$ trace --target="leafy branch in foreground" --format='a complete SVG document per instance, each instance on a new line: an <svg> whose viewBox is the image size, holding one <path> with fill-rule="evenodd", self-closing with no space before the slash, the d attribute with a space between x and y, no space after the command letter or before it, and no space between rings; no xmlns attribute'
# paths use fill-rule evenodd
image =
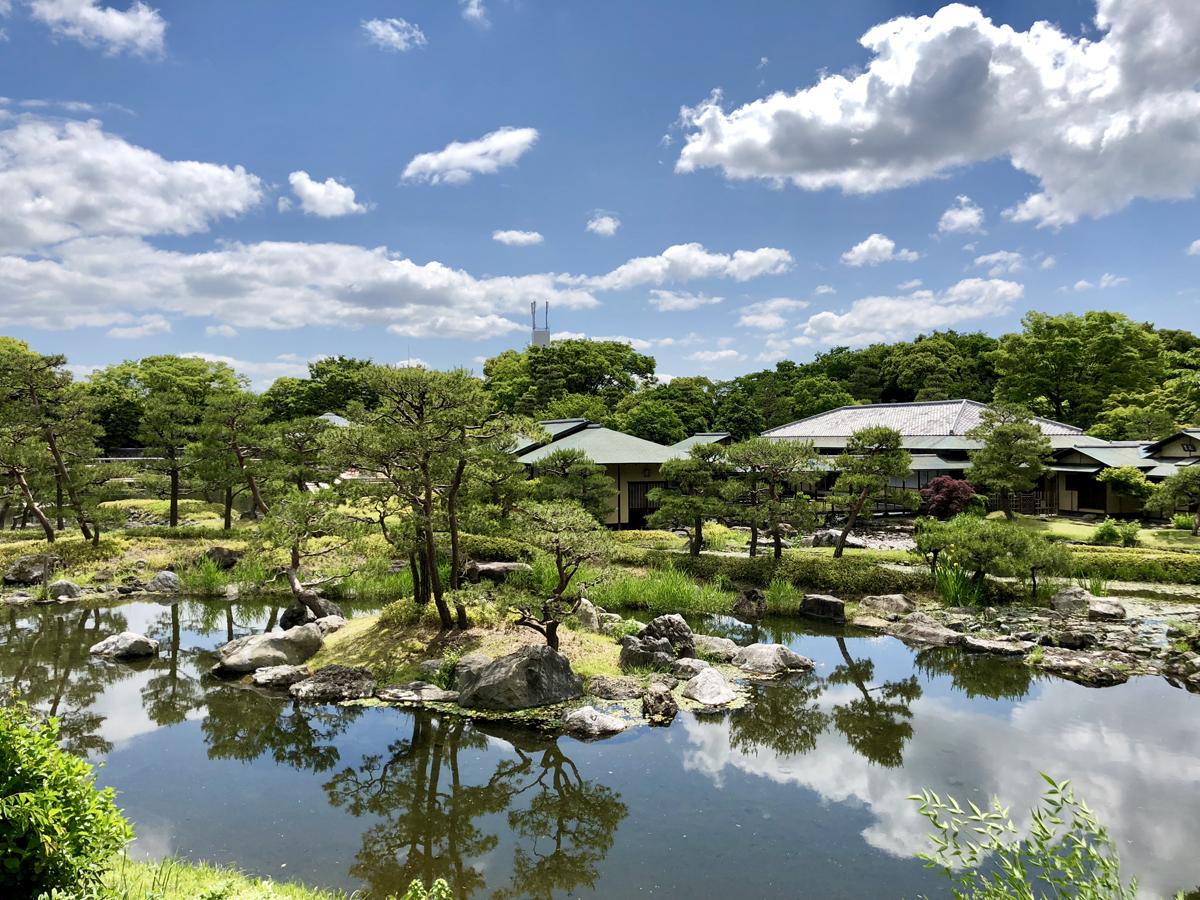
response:
<svg viewBox="0 0 1200 900"><path fill-rule="evenodd" d="M935 830L929 837L935 850L917 856L957 884L952 896L963 899L1030 900L1037 898L1081 898L1087 900L1131 900L1137 896L1136 879L1127 885L1122 882L1119 857L1107 831L1084 801L1076 799L1069 781L1058 782L1042 773L1049 787L1033 810L1029 835L1022 837L1010 818L1009 811L995 797L989 810L982 810L969 800L965 811L952 796L944 800L929 789L908 798L919 803L919 812L931 822Z"/></svg>

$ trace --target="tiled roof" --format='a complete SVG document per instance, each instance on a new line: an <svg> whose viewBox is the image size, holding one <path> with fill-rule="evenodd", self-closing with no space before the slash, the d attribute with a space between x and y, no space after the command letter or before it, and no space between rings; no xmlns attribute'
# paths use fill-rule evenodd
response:
<svg viewBox="0 0 1200 900"><path fill-rule="evenodd" d="M730 437L730 433L724 432L715 432L713 433L697 433L671 445L671 449L685 453L694 446L698 446L723 442Z"/></svg>
<svg viewBox="0 0 1200 900"><path fill-rule="evenodd" d="M921 402L872 404L845 406L763 432L765 437L797 439L845 438L866 427L883 426L893 428L905 438L923 438L956 437L964 440L940 443L943 448L960 443L965 447L975 444L964 436L981 423L985 404L969 400L946 400ZM1044 418L1032 418L1046 436L1082 436L1082 429ZM917 441L921 446L932 446L935 442Z"/></svg>
<svg viewBox="0 0 1200 900"><path fill-rule="evenodd" d="M658 464L678 456L677 452L671 448L593 423L585 423L583 427L573 431L564 427L557 432L564 435L531 449L517 450L516 454L522 463L534 463L559 450L566 449L582 450L594 463L609 465L620 464ZM540 423L550 431L548 426L555 423Z"/></svg>

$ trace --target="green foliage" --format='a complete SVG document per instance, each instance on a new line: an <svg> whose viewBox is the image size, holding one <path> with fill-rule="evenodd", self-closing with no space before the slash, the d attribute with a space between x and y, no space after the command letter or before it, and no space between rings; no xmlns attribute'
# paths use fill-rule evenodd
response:
<svg viewBox="0 0 1200 900"><path fill-rule="evenodd" d="M965 810L950 796L944 801L929 789L908 799L919 802L919 812L929 820L935 831L929 836L934 850L917 856L956 885L952 896L966 900L1033 900L1045 897L1067 897L1094 900L1132 900L1137 896L1136 881L1127 884L1122 880L1119 857L1109 834L1083 800L1077 800L1068 781L1058 782L1042 774L1049 787L1033 811L1029 834L1021 836L1000 799L993 799L991 807L985 811L969 801Z"/></svg>
<svg viewBox="0 0 1200 900"><path fill-rule="evenodd" d="M1181 469L1158 484L1146 504L1148 509L1164 515L1172 514L1181 507L1193 511L1192 534L1200 533L1200 467L1193 465Z"/></svg>
<svg viewBox="0 0 1200 900"><path fill-rule="evenodd" d="M1187 514L1174 514L1171 518L1172 527L1177 530L1191 530L1193 526L1193 520L1191 516Z"/></svg>
<svg viewBox="0 0 1200 900"><path fill-rule="evenodd" d="M533 465L532 473L537 480L533 492L535 498L542 501L571 500L577 502L600 521L604 521L612 511L614 498L617 492L616 481L608 475L605 467L595 463L581 450L568 448L555 451Z"/></svg>
<svg viewBox="0 0 1200 900"><path fill-rule="evenodd" d="M208 597L222 596L229 581L226 572L219 567L215 561L205 556L201 556L188 564L179 568L177 572L180 579L182 591L187 594Z"/></svg>
<svg viewBox="0 0 1200 900"><path fill-rule="evenodd" d="M971 574L959 566L951 563L938 566L934 572L934 584L938 594L949 606L973 607L982 605L984 601L983 585L972 579Z"/></svg>
<svg viewBox="0 0 1200 900"><path fill-rule="evenodd" d="M614 540L621 545L627 544L654 550L671 550L679 547L681 538L672 532L665 530L638 530L621 530L613 533Z"/></svg>
<svg viewBox="0 0 1200 900"><path fill-rule="evenodd" d="M648 498L659 506L648 518L648 524L655 528L681 528L690 531L690 553L698 555L704 544L703 523L720 515L724 509L721 480L724 473L724 449L717 445L699 445L691 448L687 457L665 461L659 469L668 486L651 490Z"/></svg>
<svg viewBox="0 0 1200 900"><path fill-rule="evenodd" d="M431 885L427 890L419 879L414 879L399 900L454 900L454 895L448 883L443 879L438 878Z"/></svg>
<svg viewBox="0 0 1200 900"><path fill-rule="evenodd" d="M1154 487L1147 479L1142 470L1132 466L1122 466L1103 469L1096 477L1097 481L1109 485L1116 493L1144 502L1153 492Z"/></svg>
<svg viewBox="0 0 1200 900"><path fill-rule="evenodd" d="M817 454L811 442L773 441L759 437L743 441L727 448L725 454L729 479L722 487L722 494L727 503L725 513L729 518L757 529L772 541L776 557L781 556L785 529L800 530L810 527L815 519L806 489L810 490L819 477Z"/></svg>
<svg viewBox="0 0 1200 900"><path fill-rule="evenodd" d="M920 495L914 491L894 486L897 481L902 482L908 476L911 465L911 455L903 449L900 433L891 428L876 426L861 429L849 436L843 453L838 456L834 465L839 474L833 488L832 497L835 503L848 509L846 521L836 546L834 556L841 557L845 540L853 529L859 516L869 502L884 502L915 510L920 505Z"/></svg>
<svg viewBox="0 0 1200 900"><path fill-rule="evenodd" d="M604 581L589 590L589 599L608 610L625 609L643 609L656 615L665 613L698 614L702 613L729 614L733 609L734 595L713 585L698 583L684 571L671 566L636 575L622 575Z"/></svg>
<svg viewBox="0 0 1200 900"><path fill-rule="evenodd" d="M980 425L969 432L968 437L983 443L981 448L971 451L971 480L999 494L1007 517L1012 519L1011 494L1032 489L1045 469L1045 461L1052 453L1052 446L1039 427L1028 418L1028 413L1020 408L996 405L984 411Z"/></svg>
<svg viewBox="0 0 1200 900"><path fill-rule="evenodd" d="M622 411L615 417L614 424L617 429L663 445L672 445L688 436L684 424L671 405L662 400L651 398L638 399L627 409Z"/></svg>
<svg viewBox="0 0 1200 900"><path fill-rule="evenodd" d="M1139 543L1140 524L1135 521L1121 521L1108 517L1093 530L1092 541L1097 544L1104 545L1120 545L1126 547L1136 547Z"/></svg>
<svg viewBox="0 0 1200 900"><path fill-rule="evenodd" d="M510 413L534 414L567 395L599 396L611 409L625 396L634 392L640 382L648 381L654 376L654 358L638 353L623 341L555 340L547 347L532 346L523 351L506 351L484 362L485 385L499 408Z"/></svg>
<svg viewBox="0 0 1200 900"><path fill-rule="evenodd" d="M710 522L704 525L704 550L720 552L743 546L745 541L744 535L725 525Z"/></svg>
<svg viewBox="0 0 1200 900"><path fill-rule="evenodd" d="M554 503L538 502L528 504L520 510L517 526L522 537L531 545L543 551L553 563L555 580L550 592L557 598L562 597L585 563L598 562L606 559L611 549L611 539L606 531L578 504L567 501L559 501Z"/></svg>
<svg viewBox="0 0 1200 900"><path fill-rule="evenodd" d="M132 830L115 804L112 788L100 790L95 787L91 765L58 747L59 729L56 718L40 723L25 705L14 700L0 708L0 890L11 896L33 896L53 890L86 889L98 885L109 862L133 837Z"/></svg>
<svg viewBox="0 0 1200 900"><path fill-rule="evenodd" d="M528 544L516 539L506 537L469 534L460 534L460 542L465 559L480 561L515 561L528 560L533 550Z"/></svg>
<svg viewBox="0 0 1200 900"><path fill-rule="evenodd" d="M773 614L793 614L799 610L803 602L804 592L797 588L791 581L778 577L772 579L764 592L764 601L767 612Z"/></svg>
<svg viewBox="0 0 1200 900"><path fill-rule="evenodd" d="M1184 584L1200 584L1200 554L1177 551L1153 551L1142 548L1096 547L1071 547L1069 553L1070 575L1083 578L1098 577L1119 581Z"/></svg>
<svg viewBox="0 0 1200 900"><path fill-rule="evenodd" d="M105 876L104 885L93 894L76 891L69 892L69 900L347 900L343 893L309 888L299 884L278 882L246 875L234 869L202 863L192 863L170 858L155 862L138 862L122 856ZM48 900L67 899L60 894L52 894Z"/></svg>

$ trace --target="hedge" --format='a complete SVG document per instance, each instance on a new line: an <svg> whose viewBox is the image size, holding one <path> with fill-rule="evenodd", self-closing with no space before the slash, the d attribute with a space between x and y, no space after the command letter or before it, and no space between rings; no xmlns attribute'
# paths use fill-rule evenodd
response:
<svg viewBox="0 0 1200 900"><path fill-rule="evenodd" d="M1070 548L1073 577L1097 577L1114 580L1180 584L1200 584L1200 554L1181 551L1153 551L1135 548L1111 547L1074 547Z"/></svg>

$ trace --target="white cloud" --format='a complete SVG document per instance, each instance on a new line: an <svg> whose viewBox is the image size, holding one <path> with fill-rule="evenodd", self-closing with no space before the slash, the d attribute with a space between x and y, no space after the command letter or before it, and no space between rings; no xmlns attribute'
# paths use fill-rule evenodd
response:
<svg viewBox="0 0 1200 900"><path fill-rule="evenodd" d="M137 339L171 332L172 327L169 321L160 315L154 314L142 317L141 321L133 325L112 327L107 332L107 336L120 339Z"/></svg>
<svg viewBox="0 0 1200 900"><path fill-rule="evenodd" d="M720 92L681 114L687 133L675 170L683 173L714 166L733 179L758 178L811 190L838 188L849 193L881 191L927 180L971 164L1001 157L1039 181L1039 189L1006 213L1012 219L1053 227L1119 210L1136 198L1188 198L1200 187L1200 92L1200 5L1191 0L1098 0L1095 22L1100 38L1072 37L1050 22L1036 22L1026 32L995 24L977 8L951 3L930 16L902 16L869 29L860 42L873 55L865 70L852 75L826 74L813 86L791 93L778 92L726 112Z"/></svg>
<svg viewBox="0 0 1200 900"><path fill-rule="evenodd" d="M394 365L398 368L419 368L426 369L430 368L429 363L425 360L418 357L412 357L396 362Z"/></svg>
<svg viewBox="0 0 1200 900"><path fill-rule="evenodd" d="M1047 255L1041 262L1039 266L1040 270L1048 270L1052 269L1057 265L1057 261L1055 257L1051 255Z"/></svg>
<svg viewBox="0 0 1200 900"><path fill-rule="evenodd" d="M353 188L342 184L331 177L322 182L315 181L304 171L300 170L290 173L289 182L305 214L326 218L363 213L368 210L368 206L357 202Z"/></svg>
<svg viewBox="0 0 1200 900"><path fill-rule="evenodd" d="M626 344L641 352L656 348L667 347L679 347L693 345L702 340L701 336L693 332L681 337L672 336L657 338L631 337L623 335L589 335L585 332L567 331L551 333L552 341L565 340L586 340L600 342L617 342Z"/></svg>
<svg viewBox="0 0 1200 900"><path fill-rule="evenodd" d="M528 246L542 243L544 239L542 235L536 231L506 230L495 230L492 234L492 240L511 246Z"/></svg>
<svg viewBox="0 0 1200 900"><path fill-rule="evenodd" d="M688 354L687 358L691 360L707 364L739 360L743 358L743 355L734 349L727 348L718 350L706 350L698 351Z"/></svg>
<svg viewBox="0 0 1200 900"><path fill-rule="evenodd" d="M362 20L361 25L371 44L388 50L404 52L415 47L425 46L428 42L423 32L418 26L400 18Z"/></svg>
<svg viewBox="0 0 1200 900"><path fill-rule="evenodd" d="M649 303L661 312L674 312L691 311L704 306L720 304L724 298L704 295L706 294L652 289Z"/></svg>
<svg viewBox="0 0 1200 900"><path fill-rule="evenodd" d="M215 326L206 326L205 331L205 335L209 337L215 337L232 338L238 336L238 331L230 325L217 325Z"/></svg>
<svg viewBox="0 0 1200 900"><path fill-rule="evenodd" d="M1094 284L1084 279L1080 279L1073 285L1071 289L1077 292L1082 292L1093 289L1096 286Z"/></svg>
<svg viewBox="0 0 1200 900"><path fill-rule="evenodd" d="M787 315L806 308L810 305L805 301L786 298L774 298L769 300L749 304L741 308L738 326L768 331L776 331L785 328L788 324Z"/></svg>
<svg viewBox="0 0 1200 900"><path fill-rule="evenodd" d="M615 215L603 213L595 213L588 221L586 225L586 230L591 233L607 237L613 236L617 231L621 224L620 219Z"/></svg>
<svg viewBox="0 0 1200 900"><path fill-rule="evenodd" d="M890 342L910 338L920 333L951 326L969 320L1006 314L1025 291L1021 284L1006 280L968 278L943 291L919 290L903 296L873 296L857 300L844 312L825 311L815 314L800 326L800 336L791 342L794 346L827 345L861 346L876 342Z"/></svg>
<svg viewBox="0 0 1200 900"><path fill-rule="evenodd" d="M966 195L959 195L956 199L956 204L944 211L939 220L938 231L942 233L978 233L983 230L984 216L983 210Z"/></svg>
<svg viewBox="0 0 1200 900"><path fill-rule="evenodd" d="M910 291L920 287L923 285L922 279L912 279L904 282L897 285L897 289L903 291Z"/></svg>
<svg viewBox="0 0 1200 900"><path fill-rule="evenodd" d="M282 355L268 361L257 361L245 360L229 356L198 351L181 353L180 356L204 360L210 362L226 364L236 372L247 377L255 389L263 389L279 377L289 377L302 378L308 375L307 362L291 354Z"/></svg>
<svg viewBox="0 0 1200 900"><path fill-rule="evenodd" d="M987 267L989 276L996 276L1014 273L1022 270L1024 261L1022 253L1014 251L1001 250L975 257L974 262L975 267Z"/></svg>
<svg viewBox="0 0 1200 900"><path fill-rule="evenodd" d="M1191 243L1187 250L1187 255L1194 256L1200 256L1200 238Z"/></svg>
<svg viewBox="0 0 1200 900"><path fill-rule="evenodd" d="M1098 286L1102 289L1113 288L1125 284L1130 280L1126 277L1120 276L1110 273L1103 273Z"/></svg>
<svg viewBox="0 0 1200 900"><path fill-rule="evenodd" d="M0 132L0 250L28 251L76 237L102 235L188 234L206 230L214 219L242 214L260 203L263 188L259 179L242 168L190 161L172 161L103 131L99 122L51 121L25 117Z"/></svg>
<svg viewBox="0 0 1200 900"><path fill-rule="evenodd" d="M831 285L825 284L821 284L816 287L812 293L816 296L836 294L836 290Z"/></svg>
<svg viewBox="0 0 1200 900"><path fill-rule="evenodd" d="M406 180L425 181L431 183L461 184L470 181L475 174L491 174L503 167L513 166L538 140L539 132L533 128L516 128L506 126L485 135L477 140L465 142L452 142L441 151L421 153L414 157L405 168L403 176Z"/></svg>
<svg viewBox="0 0 1200 900"><path fill-rule="evenodd" d="M50 27L53 33L75 40L87 46L99 46L111 55L127 52L136 55L151 56L163 53L166 23L157 11L139 0L135 0L125 11L100 5L94 0L30 0L30 13L33 18Z"/></svg>
<svg viewBox="0 0 1200 900"><path fill-rule="evenodd" d="M459 0L461 8L461 14L463 19L477 26L485 28L490 26L488 15L484 0Z"/></svg>
<svg viewBox="0 0 1200 900"><path fill-rule="evenodd" d="M769 58L766 56L762 56L757 64L756 69L761 70L765 68L769 65Z"/></svg>
<svg viewBox="0 0 1200 900"><path fill-rule="evenodd" d="M787 251L777 248L760 248L756 250L738 250L731 254L710 252L698 242L669 247L657 256L632 258L606 275L591 278L565 277L566 283L580 283L597 290L620 290L644 284L658 284L716 277L726 277L743 282L763 275L782 273L792 266L792 257Z"/></svg>
<svg viewBox="0 0 1200 900"><path fill-rule="evenodd" d="M841 255L841 261L848 266L859 267L866 265L874 266L887 261L916 261L921 254L908 249L896 250L896 243L884 234L874 233Z"/></svg>

